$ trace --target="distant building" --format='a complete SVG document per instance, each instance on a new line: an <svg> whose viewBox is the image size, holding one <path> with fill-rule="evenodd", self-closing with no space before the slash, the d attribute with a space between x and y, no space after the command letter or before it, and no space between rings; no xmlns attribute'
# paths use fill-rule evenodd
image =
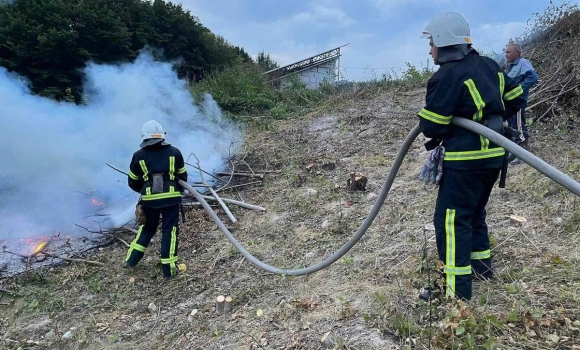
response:
<svg viewBox="0 0 580 350"><path fill-rule="evenodd" d="M269 81L279 86L284 86L289 84L289 77L294 73L308 88L317 89L321 83L325 82L333 84L338 83L340 76L340 50L344 45L333 49L302 60L264 73L268 78Z"/></svg>

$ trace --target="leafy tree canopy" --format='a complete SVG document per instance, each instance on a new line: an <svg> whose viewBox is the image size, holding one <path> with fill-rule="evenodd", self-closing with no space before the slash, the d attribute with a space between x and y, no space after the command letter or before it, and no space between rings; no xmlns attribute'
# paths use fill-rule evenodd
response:
<svg viewBox="0 0 580 350"><path fill-rule="evenodd" d="M163 0L144 1L135 0L16 0L9 3L0 1L0 65L29 79L33 93L56 99L80 102L82 98L82 88L83 76L81 70L88 62L109 63L132 61L145 46L154 48L158 59L176 60L175 68L179 77L194 81L200 81L208 72L223 69L224 67L251 61L250 57L242 48L231 44L202 25L197 18L179 5Z"/></svg>

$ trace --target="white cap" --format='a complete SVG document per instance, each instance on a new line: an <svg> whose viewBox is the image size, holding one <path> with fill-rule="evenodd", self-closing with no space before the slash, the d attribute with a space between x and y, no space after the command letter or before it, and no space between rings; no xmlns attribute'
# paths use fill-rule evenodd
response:
<svg viewBox="0 0 580 350"><path fill-rule="evenodd" d="M166 134L166 132L164 132L163 127L158 122L154 120L150 120L145 123L144 124L141 131L141 137L144 142L144 140L153 139L164 139Z"/></svg>
<svg viewBox="0 0 580 350"><path fill-rule="evenodd" d="M429 23L423 31L421 38L425 38L432 39L434 47L443 47L464 44L472 44L469 24L464 16L456 12L447 12L438 15L432 20Z"/></svg>

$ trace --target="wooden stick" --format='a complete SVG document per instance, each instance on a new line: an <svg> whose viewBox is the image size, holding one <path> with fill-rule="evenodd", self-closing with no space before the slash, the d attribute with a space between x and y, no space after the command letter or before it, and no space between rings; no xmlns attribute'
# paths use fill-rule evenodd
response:
<svg viewBox="0 0 580 350"><path fill-rule="evenodd" d="M119 172L127 176L129 176L128 173L124 172L117 168L107 163L106 164L106 165Z"/></svg>
<svg viewBox="0 0 580 350"><path fill-rule="evenodd" d="M204 170L200 167L196 165L191 164L187 162L185 162L185 164L191 166L208 175L215 179L220 181L224 183L225 185L226 181Z"/></svg>
<svg viewBox="0 0 580 350"><path fill-rule="evenodd" d="M109 236L125 245L126 247L130 248L130 244L125 241L122 239L111 234L105 233L100 233L103 235Z"/></svg>
<svg viewBox="0 0 580 350"><path fill-rule="evenodd" d="M224 210L232 222L235 223L237 220L233 215L229 209L221 199L216 192L212 187L208 187L208 189L216 199L220 205ZM195 158L196 158L197 162L197 166L196 166L200 171L201 183L207 185L203 176L202 168L201 167L198 157L193 153L192 153ZM183 182L180 179L178 183Z"/></svg>
<svg viewBox="0 0 580 350"><path fill-rule="evenodd" d="M183 203L182 205L186 207L193 206L201 206L201 203L197 202L192 202L188 203Z"/></svg>
<svg viewBox="0 0 580 350"><path fill-rule="evenodd" d="M525 107L528 109L531 109L536 106L540 104L559 97L580 86L580 84L575 84L577 85L574 85L570 88L564 91L562 90L565 88L562 88L558 94L550 96L540 101L535 103L529 107Z"/></svg>
<svg viewBox="0 0 580 350"><path fill-rule="evenodd" d="M213 188L211 185L207 184L191 184L192 187L198 187Z"/></svg>
<svg viewBox="0 0 580 350"><path fill-rule="evenodd" d="M224 210L232 222L233 223L235 223L237 220L233 215L229 209L226 205L218 195L213 188L210 187L209 189L212 194L216 199L220 205Z"/></svg>
<svg viewBox="0 0 580 350"><path fill-rule="evenodd" d="M265 211L265 209L264 209L260 207L248 205L248 204L232 200L223 199L219 197L218 198L216 194L216 198L212 197L206 198L207 199L215 200L219 202L219 200L244 207L249 209L258 210L263 209L263 210L260 211ZM197 168L200 169L200 174L202 181L202 182L206 183L203 177L203 173L201 171L201 167L199 164L199 160L195 154L193 154L194 156L197 160L197 164L198 164ZM177 181L182 187L187 188L187 183L181 180ZM201 196L205 198L207 196Z"/></svg>
<svg viewBox="0 0 580 350"><path fill-rule="evenodd" d="M42 254L47 255L43 251L46 247L44 247L43 250L32 254L30 255L26 255L18 253L17 253L4 249L3 252L6 253L21 257L29 260L32 258L33 258L42 253Z"/></svg>
<svg viewBox="0 0 580 350"><path fill-rule="evenodd" d="M135 234L139 233L138 232L138 231L132 228L126 227L125 229Z"/></svg>
<svg viewBox="0 0 580 350"><path fill-rule="evenodd" d="M216 191L216 192L220 192L230 185L230 184L233 179L234 178L230 176L227 182L224 182L223 186L219 187ZM230 171L234 172L235 166L235 164L230 159L230 161L232 165L232 170Z"/></svg>
<svg viewBox="0 0 580 350"><path fill-rule="evenodd" d="M106 265L105 264L100 262L91 261L83 259L78 259L70 258L54 255L48 253L44 253L46 256L61 259L67 261L75 262L79 262L97 265L102 266Z"/></svg>
<svg viewBox="0 0 580 350"><path fill-rule="evenodd" d="M266 209L262 207L249 204L230 199L225 198L221 198L224 202L240 206L249 209L260 211L266 211ZM202 196L203 198L209 200L217 201L214 197L203 195Z"/></svg>
<svg viewBox="0 0 580 350"><path fill-rule="evenodd" d="M113 166L107 163L106 164L106 165L119 172L123 174L128 176L128 174ZM191 184L192 187L211 187L210 185L204 184Z"/></svg>
<svg viewBox="0 0 580 350"><path fill-rule="evenodd" d="M232 173L218 172L217 175L230 176L242 176L254 178L258 178L263 179L265 175L261 174L243 173Z"/></svg>

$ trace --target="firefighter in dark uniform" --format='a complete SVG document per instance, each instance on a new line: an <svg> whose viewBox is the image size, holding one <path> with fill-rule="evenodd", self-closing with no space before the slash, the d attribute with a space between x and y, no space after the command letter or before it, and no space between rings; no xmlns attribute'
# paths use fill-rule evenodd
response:
<svg viewBox="0 0 580 350"><path fill-rule="evenodd" d="M472 48L469 25L466 19L459 13L449 12L437 16L426 26L422 37L430 39L431 55L436 65L441 66L427 83L426 106L418 114L423 135L431 139L426 145L429 150L440 144L444 149L443 174L439 187L434 217L438 255L444 266L443 272L445 279L445 295L468 300L472 298L472 272L475 278L489 279L493 277L485 207L503 164L505 150L485 138L465 129L450 124L451 118L467 118L485 125L499 133L503 133L503 125L508 116L514 115L524 103L522 88L506 75L494 60L481 56Z"/></svg>
<svg viewBox="0 0 580 350"><path fill-rule="evenodd" d="M130 165L128 184L131 189L142 194L140 203L146 217L145 223L139 226L135 239L131 242L123 267L134 267L143 257L146 249L155 233L159 224L159 218L162 217L161 260L163 274L167 279L178 273L177 258L179 227L179 206L181 202L181 192L177 180L187 181L187 173L181 151L165 142L165 133L162 127L158 122L152 120L144 123L141 134L142 140L141 149L134 153Z"/></svg>

